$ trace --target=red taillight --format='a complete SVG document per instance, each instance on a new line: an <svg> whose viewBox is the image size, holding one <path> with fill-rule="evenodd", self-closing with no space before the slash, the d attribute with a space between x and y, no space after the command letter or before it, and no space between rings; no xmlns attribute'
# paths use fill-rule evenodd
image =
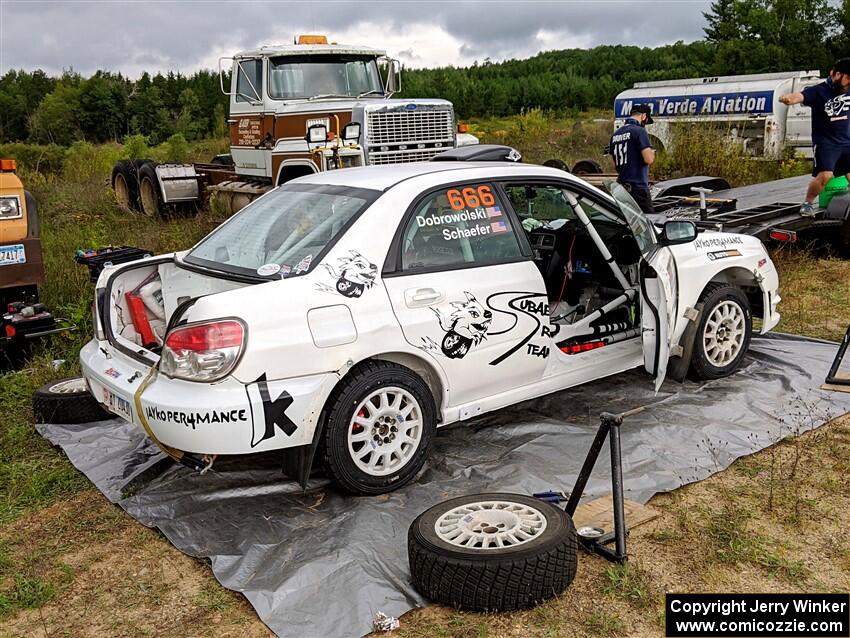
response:
<svg viewBox="0 0 850 638"><path fill-rule="evenodd" d="M169 376L195 381L207 382L221 379L233 370L241 354L245 337L245 328L242 323L236 320L222 320L198 324L188 325L174 329L166 337L160 360L160 370Z"/></svg>
<svg viewBox="0 0 850 638"><path fill-rule="evenodd" d="M776 241L789 242L797 242L797 234L795 231L775 230L771 230L769 234L770 238Z"/></svg>
<svg viewBox="0 0 850 638"><path fill-rule="evenodd" d="M16 334L16 330L15 326L11 324L7 324L5 327L5 333L7 338L13 338Z"/></svg>
<svg viewBox="0 0 850 638"><path fill-rule="evenodd" d="M242 325L238 321L228 320L217 322L178 328L170 332L164 344L172 350L186 350L197 352L215 350L232 347L240 347L243 341L244 333Z"/></svg>

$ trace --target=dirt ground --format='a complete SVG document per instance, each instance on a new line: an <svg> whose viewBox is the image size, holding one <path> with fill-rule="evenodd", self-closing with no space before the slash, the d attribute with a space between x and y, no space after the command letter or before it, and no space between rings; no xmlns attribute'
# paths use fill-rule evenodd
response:
<svg viewBox="0 0 850 638"><path fill-rule="evenodd" d="M649 504L661 512L659 518L632 531L629 543L630 563L622 568L582 553L575 583L561 596L532 610L511 614L467 614L437 605L403 615L399 637L572 636L663 636L663 593L669 591L721 592L848 591L850 581L850 414L821 427L737 461L732 467L701 482L653 498ZM19 612L0 618L0 635L12 637L97 636L214 636L248 638L271 635L242 596L218 586L207 563L183 555L155 531L142 527L92 488L69 499L25 516L0 530L0 591L14 591Z"/></svg>

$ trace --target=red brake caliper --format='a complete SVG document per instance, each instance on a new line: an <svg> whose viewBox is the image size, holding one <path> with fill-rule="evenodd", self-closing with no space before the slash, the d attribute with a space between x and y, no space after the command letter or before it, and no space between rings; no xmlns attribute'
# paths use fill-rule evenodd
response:
<svg viewBox="0 0 850 638"><path fill-rule="evenodd" d="M363 426L353 421L352 422L351 430L352 428L352 433L356 434L361 432L364 430ZM355 416L361 418L366 418L366 413L365 408L361 408L361 410Z"/></svg>

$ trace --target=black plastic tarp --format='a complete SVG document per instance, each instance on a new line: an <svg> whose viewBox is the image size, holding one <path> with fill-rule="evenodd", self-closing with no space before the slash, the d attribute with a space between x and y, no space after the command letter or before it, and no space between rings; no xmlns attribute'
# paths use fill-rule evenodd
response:
<svg viewBox="0 0 850 638"><path fill-rule="evenodd" d="M798 427L811 427L850 410L850 395L819 391L838 344L781 336L754 339L745 367L731 378L700 384L667 382L656 396L649 376L638 370L529 401L441 431L436 438L425 469L413 483L387 496L359 498L341 495L318 479L305 495L264 458L198 475L165 459L138 428L119 420L83 425L56 424L37 426L106 496L146 526L158 528L181 552L210 559L215 577L226 587L243 593L266 624L280 636L341 636L368 633L375 611L398 616L413 607L428 604L409 584L406 544L407 528L416 515L439 501L459 495L487 491L530 493L552 489L570 490L596 429L600 412L651 406L645 411L627 420L622 430L626 497L643 502L653 495L705 477L726 467L735 459L768 446ZM587 489L586 499L611 492L607 448Z"/></svg>

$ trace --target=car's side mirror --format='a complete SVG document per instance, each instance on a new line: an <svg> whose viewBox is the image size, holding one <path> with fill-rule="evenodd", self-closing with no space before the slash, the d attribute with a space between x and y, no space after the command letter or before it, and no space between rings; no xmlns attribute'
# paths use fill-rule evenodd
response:
<svg viewBox="0 0 850 638"><path fill-rule="evenodd" d="M698 230L696 226L692 221L686 220L671 220L664 223L659 241L660 245L671 245L688 243L696 239Z"/></svg>

